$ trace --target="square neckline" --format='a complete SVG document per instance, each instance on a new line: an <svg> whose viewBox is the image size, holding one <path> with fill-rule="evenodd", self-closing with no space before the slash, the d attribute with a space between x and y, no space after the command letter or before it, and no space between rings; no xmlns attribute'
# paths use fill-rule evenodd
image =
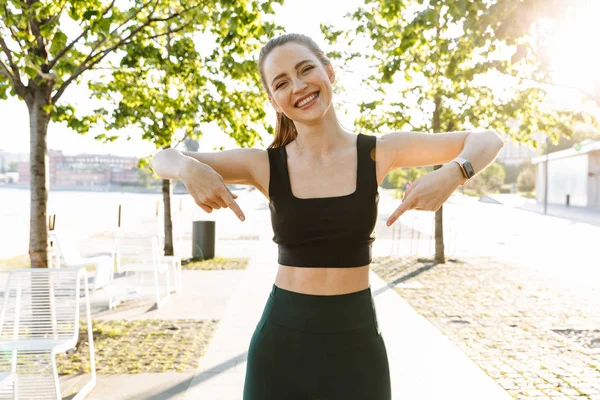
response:
<svg viewBox="0 0 600 400"><path fill-rule="evenodd" d="M291 182L290 178L288 165L287 160L287 155L286 146L281 146L282 148L284 158L283 160L283 164L285 171L287 182L287 187L289 191L290 196L294 199L300 201L308 201L329 200L333 200L349 198L357 194L359 190L360 163L360 149L359 142L361 133L357 134L356 144L357 160L356 175L355 190L351 193L346 195L327 197L297 198L293 193L291 186Z"/></svg>

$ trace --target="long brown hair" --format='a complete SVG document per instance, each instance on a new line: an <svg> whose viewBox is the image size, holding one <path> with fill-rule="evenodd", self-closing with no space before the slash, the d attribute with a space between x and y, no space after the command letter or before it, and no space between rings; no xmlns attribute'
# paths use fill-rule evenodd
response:
<svg viewBox="0 0 600 400"><path fill-rule="evenodd" d="M305 35L296 33L288 33L271 39L266 43L260 51L258 65L262 84L268 95L271 95L269 88L264 75L264 63L265 59L270 53L275 48L290 42L295 42L305 46L316 56L323 66L331 65L331 61L327 57L321 48L309 37ZM277 112L277 118L275 132L275 138L268 148L279 147L285 146L297 138L297 130L292 120L282 113Z"/></svg>

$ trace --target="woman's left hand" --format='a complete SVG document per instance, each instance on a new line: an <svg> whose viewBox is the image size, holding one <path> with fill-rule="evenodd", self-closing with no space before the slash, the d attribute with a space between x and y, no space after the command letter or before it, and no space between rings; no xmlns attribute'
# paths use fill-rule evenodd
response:
<svg viewBox="0 0 600 400"><path fill-rule="evenodd" d="M444 165L442 168L431 172L414 181L406 191L401 204L388 219L386 225L391 226L395 221L399 217L405 212L412 209L416 210L437 211L450 196L460 185L464 179L457 164L453 163Z"/></svg>

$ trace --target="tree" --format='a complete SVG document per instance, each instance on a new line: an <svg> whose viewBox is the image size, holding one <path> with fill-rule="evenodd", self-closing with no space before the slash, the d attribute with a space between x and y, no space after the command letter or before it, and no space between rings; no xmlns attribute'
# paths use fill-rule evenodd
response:
<svg viewBox="0 0 600 400"><path fill-rule="evenodd" d="M404 193L403 187L405 183L413 182L420 177L427 173L427 168L416 167L418 168L407 168L397 169L390 172L387 176L389 181L396 189L395 196L398 197L398 190L400 187Z"/></svg>
<svg viewBox="0 0 600 400"><path fill-rule="evenodd" d="M157 183L157 180L149 166L150 165L146 165L140 166L138 164L137 175L137 185L140 185L141 187L148 188L152 187L152 185Z"/></svg>
<svg viewBox="0 0 600 400"><path fill-rule="evenodd" d="M465 188L473 189L480 195L484 195L490 193L498 193L505 181L506 173L503 166L498 162L494 162L483 171L471 179L470 182L465 185Z"/></svg>
<svg viewBox="0 0 600 400"><path fill-rule="evenodd" d="M242 7L236 9L236 29L227 30L226 40L211 53L203 54L193 40L195 29L188 27L177 32L149 40L145 38L134 40L123 48L126 52L118 69L114 69L108 83L95 83L90 86L95 96L113 103L116 108L108 117L108 129L119 129L132 125L141 127L144 138L154 143L157 148L171 148L178 132L184 134L184 145L194 147L197 151L201 124L214 122L241 147L251 147L261 135L253 125L261 124L265 131L269 129L264 118L267 98L261 89L260 78L253 53L259 51L259 43L266 40L265 36L273 34L278 28L267 32L261 29L261 14L256 11L251 13ZM171 180L163 179L162 184L164 211L164 251L166 255L173 255L173 243L171 209ZM148 160L143 159L139 167L145 168Z"/></svg>
<svg viewBox="0 0 600 400"><path fill-rule="evenodd" d="M530 32L538 32L546 28L540 17L560 11L553 0L499 0L488 2L461 0L431 0L427 2L415 0L365 0L365 5L347 16L354 25L346 30L334 30L330 25L321 27L328 41L339 49L328 54L331 58L343 59L342 65L350 65L354 59L369 61L376 72L366 78L366 82L374 89L373 99L359 103L360 115L354 123L363 130L382 132L405 130L432 133L461 130L479 127L499 130L518 141L536 145L531 133L538 131L549 133L555 138L561 134L569 136L576 122L590 120L589 116L573 110L551 110L547 101L548 84L548 70L541 57L542 49ZM443 206L435 213L435 263L445 263L443 233ZM372 50L368 53L351 51L359 45ZM497 83L500 79L507 83L500 87Z"/></svg>
<svg viewBox="0 0 600 400"><path fill-rule="evenodd" d="M520 172L517 179L517 191L529 193L535 190L535 179L536 181L535 167L530 163L524 163Z"/></svg>
<svg viewBox="0 0 600 400"><path fill-rule="evenodd" d="M271 1L260 2L220 0L209 2L194 0L179 1L161 0L135 0L128 2L126 8L119 8L115 0L47 0L0 0L0 99L6 99L8 95L16 96L28 106L30 125L30 165L31 189L29 253L32 267L46 267L48 263L47 213L48 183L47 129L50 121L63 122L79 133L86 133L95 124L103 121L107 113L103 108L86 117L77 117L75 105L60 102L65 91L75 82L80 82L88 71L103 69L113 70L123 56L123 50L137 43L148 42L184 31L212 32L216 37L217 45L234 52L237 27L248 30L245 35L259 37L272 31L274 26L254 18L261 12L272 13ZM116 140L116 136L101 134L95 138L102 141Z"/></svg>

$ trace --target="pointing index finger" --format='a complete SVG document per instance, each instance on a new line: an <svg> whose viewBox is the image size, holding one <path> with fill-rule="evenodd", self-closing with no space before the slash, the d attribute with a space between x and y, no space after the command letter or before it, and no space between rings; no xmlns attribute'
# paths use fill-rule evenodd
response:
<svg viewBox="0 0 600 400"><path fill-rule="evenodd" d="M228 190L225 195L224 199L229 208L236 214L241 221L245 221L245 216L241 209L233 197L233 194Z"/></svg>
<svg viewBox="0 0 600 400"><path fill-rule="evenodd" d="M398 218L406 211L410 209L410 204L412 200L412 198L405 197L405 198L400 205L393 213L388 219L386 223L387 226L391 226L395 221Z"/></svg>

